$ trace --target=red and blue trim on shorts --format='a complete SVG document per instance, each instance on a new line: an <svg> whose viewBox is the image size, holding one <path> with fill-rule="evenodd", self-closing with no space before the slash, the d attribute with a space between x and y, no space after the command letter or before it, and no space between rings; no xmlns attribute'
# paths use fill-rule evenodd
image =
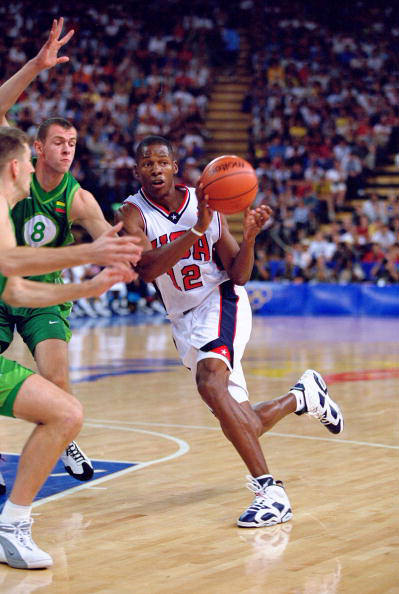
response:
<svg viewBox="0 0 399 594"><path fill-rule="evenodd" d="M218 333L219 337L202 346L200 350L204 352L213 352L224 356L229 362L232 368L234 365L234 349L233 345L236 332L238 305L239 296L235 293L234 284L231 280L227 280L219 286L220 300L220 309Z"/></svg>

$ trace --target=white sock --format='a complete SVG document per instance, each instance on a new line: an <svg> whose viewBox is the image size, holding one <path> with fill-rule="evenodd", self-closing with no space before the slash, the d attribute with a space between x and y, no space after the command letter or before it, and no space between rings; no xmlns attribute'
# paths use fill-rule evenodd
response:
<svg viewBox="0 0 399 594"><path fill-rule="evenodd" d="M0 518L0 522L7 523L19 522L20 521L27 520L30 518L32 506L22 506L14 504L8 499L5 504L1 513Z"/></svg>
<svg viewBox="0 0 399 594"><path fill-rule="evenodd" d="M305 406L305 400L303 391L298 389L291 389L290 392L293 393L296 398L297 406L296 411L294 412L302 411Z"/></svg>

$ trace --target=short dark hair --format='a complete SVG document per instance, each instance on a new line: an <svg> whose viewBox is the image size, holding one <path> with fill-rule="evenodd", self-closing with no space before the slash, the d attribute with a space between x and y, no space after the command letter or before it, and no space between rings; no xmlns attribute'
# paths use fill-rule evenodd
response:
<svg viewBox="0 0 399 594"><path fill-rule="evenodd" d="M53 125L57 125L67 130L74 128L74 125L69 121L63 118L59 117L52 117L44 121L39 127L37 133L37 140L44 142L47 136L49 128Z"/></svg>
<svg viewBox="0 0 399 594"><path fill-rule="evenodd" d="M172 144L168 140L163 137L154 135L149 135L142 140L138 145L135 152L136 163L143 155L144 149L149 146L157 144L166 146L171 157L173 157L174 153Z"/></svg>
<svg viewBox="0 0 399 594"><path fill-rule="evenodd" d="M22 156L25 146L29 146L29 140L27 135L21 130L15 127L1 126L0 129L0 171L2 171L6 163L11 160Z"/></svg>

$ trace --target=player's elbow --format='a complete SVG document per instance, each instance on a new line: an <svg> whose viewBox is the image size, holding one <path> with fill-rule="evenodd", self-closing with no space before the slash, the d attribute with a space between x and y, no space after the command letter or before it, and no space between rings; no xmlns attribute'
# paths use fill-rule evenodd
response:
<svg viewBox="0 0 399 594"><path fill-rule="evenodd" d="M239 278L235 278L231 279L234 284L236 285L243 286L248 282L248 280L245 276L245 278L237 277Z"/></svg>
<svg viewBox="0 0 399 594"><path fill-rule="evenodd" d="M248 282L249 278L248 274L244 271L236 270L237 271L232 271L228 272L228 275L231 281L235 284L241 286L243 286Z"/></svg>

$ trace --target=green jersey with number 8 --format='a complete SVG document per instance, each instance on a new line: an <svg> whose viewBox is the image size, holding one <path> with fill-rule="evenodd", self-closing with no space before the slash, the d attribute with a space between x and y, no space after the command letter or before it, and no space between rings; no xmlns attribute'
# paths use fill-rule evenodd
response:
<svg viewBox="0 0 399 594"><path fill-rule="evenodd" d="M15 228L16 241L18 246L49 247L58 247L71 244L74 240L71 231L71 224L69 216L74 195L80 187L79 183L68 171L58 186L50 192L45 192L39 184L35 174L33 174L30 189L30 196L17 203L12 212L12 218ZM38 276L27 277L30 279L44 282L61 283L61 271Z"/></svg>

